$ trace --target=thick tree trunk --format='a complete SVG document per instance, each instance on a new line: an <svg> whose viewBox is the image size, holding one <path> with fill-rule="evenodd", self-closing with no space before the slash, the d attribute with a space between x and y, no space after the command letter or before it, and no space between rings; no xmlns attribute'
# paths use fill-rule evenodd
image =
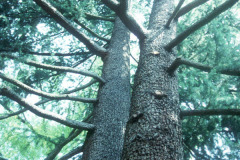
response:
<svg viewBox="0 0 240 160"><path fill-rule="evenodd" d="M129 113L130 103L130 81L129 42L129 33L128 29L124 26L119 18L116 18L115 25L112 37L108 51L108 56L104 58L103 72L102 76L107 82L100 88L98 96L99 101L94 110L93 119L93 123L96 127L95 133L88 133L83 156L83 160L119 160L121 156L123 145L125 128Z"/></svg>
<svg viewBox="0 0 240 160"><path fill-rule="evenodd" d="M127 126L126 134L123 152L123 160L178 160L182 159L182 145L181 124L179 114L180 114L178 90L178 84L176 75L170 75L167 73L167 69L175 57L174 51L168 52L163 48L171 39L175 37L176 31L176 24L171 24L170 28L166 29L164 26L174 9L173 0L155 0L154 2L149 24L149 29L151 33L145 39L140 42L140 59L137 71L135 77L135 82L134 86L129 120Z"/></svg>

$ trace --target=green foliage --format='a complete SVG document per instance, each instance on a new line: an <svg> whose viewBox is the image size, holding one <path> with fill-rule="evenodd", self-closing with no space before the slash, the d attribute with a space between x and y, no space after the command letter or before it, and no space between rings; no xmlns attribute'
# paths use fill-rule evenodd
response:
<svg viewBox="0 0 240 160"><path fill-rule="evenodd" d="M235 7L221 15L206 26L197 31L181 43L178 47L178 55L187 59L212 66L216 69L208 73L184 66L179 67L179 91L182 110L201 109L216 109L239 108L240 85L238 77L232 77L218 74L215 70L223 68L234 69L239 68L240 56L240 21L238 16L239 6ZM88 54L75 55L68 57L53 56L58 53L75 53L88 51L86 47L68 33L31 0L5 0L0 2L0 53L13 54L20 58L32 60L46 64L61 66L71 66L86 59L82 64L75 66L79 69L90 70L100 75L102 68L102 62L100 58L88 58ZM72 130L57 123L37 117L28 111L23 114L0 121L0 147L1 153L5 158L16 159L43 159L54 149L56 145L68 137ZM184 159L194 158L199 159L239 159L240 139L239 117L216 116L212 117L207 116L203 117L185 117L182 122L185 154ZM45 70L29 66L17 61L6 58L0 57L0 70L12 77L36 89L51 93L62 93L83 85L90 81L90 79L80 75ZM100 36L110 39L113 25L110 21L92 20L85 13L111 18L115 17L114 13L99 1L91 0L48 0L51 4L59 10L62 14L82 32L87 35L101 46L107 46L108 42L101 40L85 30L77 24L76 20ZM93 109L93 105L67 101L51 101L38 107L42 108L75 120L82 120L88 116ZM206 15L223 1L215 0L209 2L180 18L178 28L178 34ZM152 1L133 1L132 9L134 15L141 12L142 22L146 27ZM22 109L19 105L8 99L0 96L0 116ZM36 103L42 98L34 96L7 82L0 80L0 85L9 86L20 95L32 103ZM79 136L63 148L60 154L64 154L83 144L87 132L82 132ZM72 95L89 98L96 97L98 84L94 84L90 87L76 92ZM138 56L137 43L134 39L131 43L134 58ZM52 56L35 56L30 52L43 53L51 53ZM132 81L137 65L134 61L131 65Z"/></svg>
<svg viewBox="0 0 240 160"><path fill-rule="evenodd" d="M239 82L238 84L239 78L237 77L221 75L215 72L218 69L235 69L239 68L239 49L235 49L239 47L239 42L236 41L240 34L239 30L236 30L235 24L240 21L233 13L237 6L219 16L206 26L197 31L180 44L178 47L179 56L183 57L187 59L209 65L216 68L209 73L208 73L184 66L179 69L179 78L181 109L188 110L196 109L200 110L209 109L222 109L239 108ZM239 159L239 135L239 129L236 124L240 119L239 117L214 116L215 117L204 116L206 117L186 117L183 121L183 129L185 152L184 159L190 159L190 157L198 159ZM177 31L181 32L205 15L216 6L221 3L218 1L207 3L182 17Z"/></svg>

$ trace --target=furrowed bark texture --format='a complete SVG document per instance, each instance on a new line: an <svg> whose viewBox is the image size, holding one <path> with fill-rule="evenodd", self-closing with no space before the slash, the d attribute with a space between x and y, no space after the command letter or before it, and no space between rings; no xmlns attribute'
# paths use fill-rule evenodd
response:
<svg viewBox="0 0 240 160"><path fill-rule="evenodd" d="M123 25L119 18L116 18L115 26L110 44L108 51L108 55L103 59L104 63L102 76L107 82L100 88L98 96L99 102L97 106L95 107L93 115L93 122L96 126L96 130L92 133L88 133L88 134L84 148L83 160L120 160L124 140L123 136L125 131L126 122L128 118L130 105L130 92L129 55L129 32L127 28Z"/></svg>
<svg viewBox="0 0 240 160"><path fill-rule="evenodd" d="M180 114L177 75L170 75L166 72L168 67L174 59L175 55L173 50L171 53L164 50L164 45L170 41L171 39L175 37L176 29L176 25L174 21L168 30L164 26L174 10L173 0L155 0L150 18L149 29L151 33L147 37L146 39L140 42L140 59L137 71L136 73L129 119L127 125L126 133L122 158L124 160L178 160L182 159L182 143Z"/></svg>

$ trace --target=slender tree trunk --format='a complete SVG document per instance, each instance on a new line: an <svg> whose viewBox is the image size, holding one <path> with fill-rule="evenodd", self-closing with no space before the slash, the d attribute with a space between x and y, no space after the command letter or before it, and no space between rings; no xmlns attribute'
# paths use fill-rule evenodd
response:
<svg viewBox="0 0 240 160"><path fill-rule="evenodd" d="M103 59L104 63L103 68L103 72L102 76L107 82L100 88L98 96L99 101L95 108L94 107L93 123L96 127L95 133L88 133L83 156L83 160L119 160L121 156L123 145L125 128L129 113L130 103L130 81L129 42L129 33L128 29L124 26L119 18L116 18L115 25L112 37L108 51L108 56Z"/></svg>
<svg viewBox="0 0 240 160"><path fill-rule="evenodd" d="M155 0L150 18L149 25L150 34L145 39L140 42L140 59L137 71L135 77L135 82L134 86L129 120L127 126L125 141L123 152L123 160L178 160L182 159L182 145L181 124L179 114L180 114L177 75L170 75L167 73L167 69L175 57L175 51L167 52L164 47L171 39L175 37L176 31L176 24L173 22L168 30L164 27L173 12L174 8L173 0Z"/></svg>

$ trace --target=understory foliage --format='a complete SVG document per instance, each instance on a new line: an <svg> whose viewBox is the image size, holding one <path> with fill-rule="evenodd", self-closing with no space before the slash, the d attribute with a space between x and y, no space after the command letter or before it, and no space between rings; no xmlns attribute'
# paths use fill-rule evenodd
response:
<svg viewBox="0 0 240 160"><path fill-rule="evenodd" d="M102 66L102 59L90 52L87 48L56 22L45 12L31 0L5 0L0 2L0 54L17 56L17 59L12 59L6 56L0 56L0 72L35 89L50 93L65 93L91 82L91 78L77 74L48 70L24 64L25 60L30 60L50 65L72 67L78 69L93 72L101 76ZM209 72L205 72L182 65L178 70L180 104L182 110L227 109L240 109L240 76L231 76L220 74L216 70L223 69L239 70L240 64L240 3L220 15L205 26L195 32L177 46L178 56L195 62L211 66L215 68ZM1 95L0 100L0 156L9 159L44 159L57 146L73 133L73 129L56 122L39 117L29 111L4 119L3 116L24 109L19 104ZM240 117L234 116L218 115L216 116L190 116L182 117L184 159L240 159ZM47 0L83 33L90 37L94 42L103 47L107 48L110 40L116 14L97 0ZM43 109L59 114L69 119L82 121L90 115L93 109L93 103L86 103L68 100L51 100L38 106ZM220 4L221 0L211 0L178 19L178 34L213 10ZM17 93L20 97L25 98L29 103L34 104L47 99L28 92L7 81L0 79L0 87L7 86ZM137 0L133 2L132 6L135 17L139 16L144 26L148 23L141 19L148 19L152 1ZM75 148L83 144L87 132L83 131L75 138L65 145L57 157L59 158ZM74 91L71 95L87 98L96 98L99 84L97 81L83 90ZM139 53L136 38L132 36L131 49L132 58L131 63L131 83L136 69ZM74 157L82 157L80 153ZM191 1L186 1L185 4Z"/></svg>

